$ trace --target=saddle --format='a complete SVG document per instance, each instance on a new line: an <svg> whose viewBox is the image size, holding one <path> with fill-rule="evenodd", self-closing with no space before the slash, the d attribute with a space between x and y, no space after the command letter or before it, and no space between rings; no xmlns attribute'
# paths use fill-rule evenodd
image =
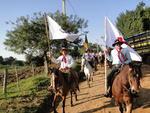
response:
<svg viewBox="0 0 150 113"><path fill-rule="evenodd" d="M70 74L70 69L59 69L60 71L66 75L66 74Z"/></svg>

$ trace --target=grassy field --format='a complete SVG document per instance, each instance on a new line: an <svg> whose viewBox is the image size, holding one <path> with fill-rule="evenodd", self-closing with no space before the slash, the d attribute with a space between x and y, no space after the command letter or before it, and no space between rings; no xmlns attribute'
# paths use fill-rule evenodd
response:
<svg viewBox="0 0 150 113"><path fill-rule="evenodd" d="M28 77L23 79L19 79L19 84L18 86L16 82L10 82L7 86L7 93L5 94L3 94L3 89L1 85L0 87L0 113L41 113L41 112L46 105L44 104L50 103L50 100L52 96L49 95L51 95L47 90L48 84L49 86L50 79L43 74L39 74L39 75L32 76L34 75L28 76ZM77 62L76 71L79 72L81 67L79 62ZM28 67L23 67L20 69L24 72L23 68L27 68ZM47 105L49 110L50 105ZM84 76L80 76L81 79ZM13 72L13 67L12 70Z"/></svg>
<svg viewBox="0 0 150 113"><path fill-rule="evenodd" d="M7 92L4 96L2 89L2 87L0 87L0 113L32 113L36 112L37 108L38 108L40 103L43 101L44 97L46 97L48 93L47 91L47 87L49 83L49 78L47 77L44 74L38 75L30 77L26 79L20 80L19 82L19 86L18 88L16 83L12 83L8 84L7 88Z"/></svg>

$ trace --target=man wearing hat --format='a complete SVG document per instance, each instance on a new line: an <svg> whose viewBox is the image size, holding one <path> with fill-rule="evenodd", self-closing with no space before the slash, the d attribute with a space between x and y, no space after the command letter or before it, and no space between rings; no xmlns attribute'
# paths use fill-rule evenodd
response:
<svg viewBox="0 0 150 113"><path fill-rule="evenodd" d="M115 48L111 51L112 65L112 69L108 75L107 78L107 91L105 95L103 96L107 97L111 97L112 95L111 93L112 79L116 72L118 72L122 64L129 64L131 61L131 59L128 49L122 48L121 45L125 42L123 41L118 38L118 40L117 38L112 46Z"/></svg>
<svg viewBox="0 0 150 113"><path fill-rule="evenodd" d="M69 77L71 75L69 75L71 70L72 73L72 68L74 67L75 63L72 57L72 55L71 57L68 53L68 49L66 47L62 47L60 53L61 51L61 55L56 59L50 54L48 54L48 56L51 60L53 63L60 64L59 71L60 69L63 73L67 75L67 73ZM54 78L56 77L52 77L52 81L50 82L52 82L50 88L51 86L54 90L55 88L54 84L55 86L54 80L55 82Z"/></svg>
<svg viewBox="0 0 150 113"><path fill-rule="evenodd" d="M82 56L82 58L84 58L88 61L92 68L94 68L94 65L92 61L93 57L94 56L90 53L90 49L88 47L85 51L85 52Z"/></svg>

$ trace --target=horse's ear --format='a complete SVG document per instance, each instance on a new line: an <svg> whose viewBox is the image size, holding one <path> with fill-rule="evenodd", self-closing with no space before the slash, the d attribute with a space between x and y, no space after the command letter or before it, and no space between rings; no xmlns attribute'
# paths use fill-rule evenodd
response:
<svg viewBox="0 0 150 113"><path fill-rule="evenodd" d="M133 68L129 67L129 71L132 71L132 69Z"/></svg>

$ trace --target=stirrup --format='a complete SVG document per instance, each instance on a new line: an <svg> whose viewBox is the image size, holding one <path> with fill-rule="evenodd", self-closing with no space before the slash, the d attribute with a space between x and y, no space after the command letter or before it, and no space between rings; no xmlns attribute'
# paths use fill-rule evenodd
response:
<svg viewBox="0 0 150 113"><path fill-rule="evenodd" d="M108 92L104 94L105 97L110 98L113 96Z"/></svg>

